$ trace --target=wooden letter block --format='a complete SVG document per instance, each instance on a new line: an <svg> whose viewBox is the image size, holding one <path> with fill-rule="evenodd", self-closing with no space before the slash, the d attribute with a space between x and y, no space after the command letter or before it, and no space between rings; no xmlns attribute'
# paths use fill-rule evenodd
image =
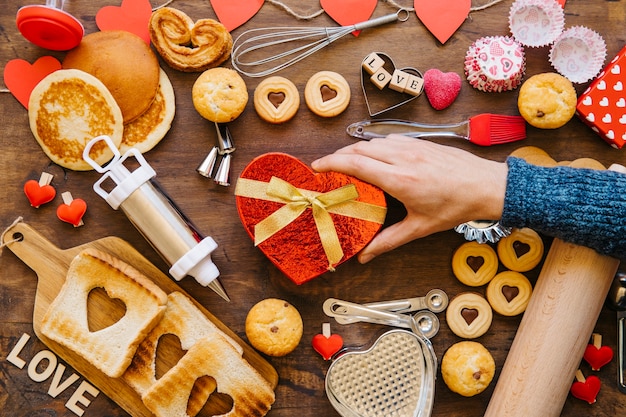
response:
<svg viewBox="0 0 626 417"><path fill-rule="evenodd" d="M368 74L373 75L377 71L384 65L384 61L379 55L374 52L372 52L363 60L362 65L363 68Z"/></svg>
<svg viewBox="0 0 626 417"><path fill-rule="evenodd" d="M424 80L420 77L412 74L408 74L409 78L407 83L404 89L404 92L412 95L416 96L420 95L423 90Z"/></svg>
<svg viewBox="0 0 626 417"><path fill-rule="evenodd" d="M395 91L402 92L404 91L408 83L410 74L401 70L395 69L391 80L389 84L389 88Z"/></svg>
<svg viewBox="0 0 626 417"><path fill-rule="evenodd" d="M393 76L383 68L381 67L374 73L370 79L373 84L381 90L386 87L391 80Z"/></svg>

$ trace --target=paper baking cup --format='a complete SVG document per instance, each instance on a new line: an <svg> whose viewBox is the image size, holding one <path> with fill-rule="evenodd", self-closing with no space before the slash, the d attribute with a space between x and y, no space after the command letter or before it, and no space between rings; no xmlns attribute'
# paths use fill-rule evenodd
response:
<svg viewBox="0 0 626 417"><path fill-rule="evenodd" d="M487 92L501 92L515 89L521 84L525 71L526 64L523 46L511 37L505 36L482 37L471 45L466 54L465 61L465 74L470 85L479 90Z"/></svg>
<svg viewBox="0 0 626 417"><path fill-rule="evenodd" d="M606 56L606 44L603 38L596 32L588 28L581 26L574 26L563 32L556 40L551 49L549 58L552 65L559 73L574 83L584 83L595 77L602 69Z"/></svg>
<svg viewBox="0 0 626 417"><path fill-rule="evenodd" d="M546 46L554 42L563 30L565 21L563 7L555 0L516 0L512 5L509 14L509 25L511 33L516 40L525 46L534 47L539 47Z"/></svg>

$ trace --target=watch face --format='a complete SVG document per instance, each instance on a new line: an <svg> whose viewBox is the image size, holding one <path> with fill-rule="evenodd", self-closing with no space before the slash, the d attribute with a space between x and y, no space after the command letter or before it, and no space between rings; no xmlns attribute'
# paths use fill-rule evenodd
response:
<svg viewBox="0 0 626 417"><path fill-rule="evenodd" d="M454 228L455 231L464 235L465 239L469 241L476 241L480 243L486 243L488 242L495 243L503 237L509 236L512 228L503 227L498 221L488 220L475 220L464 223Z"/></svg>

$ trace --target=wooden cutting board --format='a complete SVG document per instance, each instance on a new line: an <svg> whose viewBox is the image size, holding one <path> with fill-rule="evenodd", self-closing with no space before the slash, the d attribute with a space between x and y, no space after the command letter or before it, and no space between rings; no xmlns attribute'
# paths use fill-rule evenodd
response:
<svg viewBox="0 0 626 417"><path fill-rule="evenodd" d="M101 391L134 417L152 416L151 412L144 406L138 394L120 378L111 378L107 376L72 351L42 335L40 329L43 318L50 304L56 297L65 281L68 268L73 258L84 249L93 248L106 252L122 260L153 280L166 293L177 291L187 295L173 280L163 273L125 241L116 237L108 237L94 241L69 249L60 249L26 223L18 223L5 232L4 241L20 240L6 245L15 255L37 273L38 279L33 318L33 328L38 338ZM241 345L244 351L243 357L275 388L278 382L278 373L265 359L195 300L189 297L204 314L218 327ZM109 316L123 316L125 306L113 303L108 299L101 296L90 297L90 311L104 311L108 314L90 313L89 321L105 320ZM174 364L178 361L181 353L173 349L159 349L158 362ZM218 397L215 401L223 401Z"/></svg>

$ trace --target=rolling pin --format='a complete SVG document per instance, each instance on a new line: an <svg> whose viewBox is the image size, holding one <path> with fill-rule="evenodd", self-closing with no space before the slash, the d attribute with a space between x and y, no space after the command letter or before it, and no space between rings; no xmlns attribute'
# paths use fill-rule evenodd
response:
<svg viewBox="0 0 626 417"><path fill-rule="evenodd" d="M534 291L520 324L484 416L489 417L559 417L582 359L586 347L589 342L619 263L617 259L602 255L588 248L554 239L536 283Z"/></svg>

